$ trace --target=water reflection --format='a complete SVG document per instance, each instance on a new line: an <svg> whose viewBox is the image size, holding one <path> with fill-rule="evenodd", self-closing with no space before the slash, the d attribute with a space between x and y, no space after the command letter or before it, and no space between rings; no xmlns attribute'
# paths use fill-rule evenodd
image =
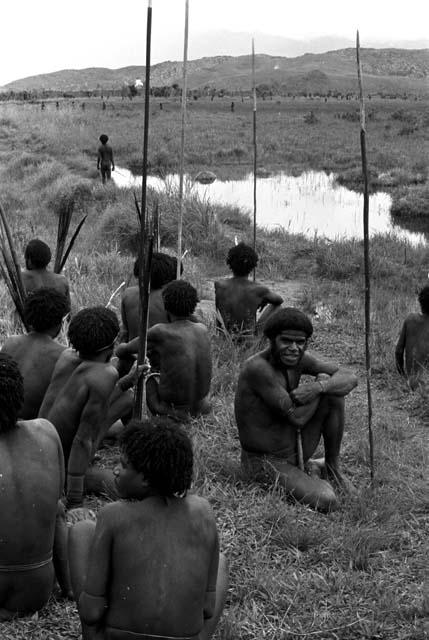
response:
<svg viewBox="0 0 429 640"><path fill-rule="evenodd" d="M293 233L302 233L313 238L315 234L331 239L358 238L363 237L363 196L342 186L334 184L334 174L310 171L296 177L281 173L265 178L257 178L257 225L269 228L282 227ZM207 186L195 182L188 176L185 183L186 191L194 193L207 200L240 207L253 215L253 177L251 174L241 180L217 181ZM379 192L370 196L370 235L381 233L392 233L398 237L407 239L414 244L425 243L425 233L410 232L392 224L389 212L392 198L386 193ZM168 175L165 180L154 176L148 176L147 185L158 190L177 189L179 181L178 175ZM112 176L119 187L141 186L141 178L133 176L127 169L119 168Z"/></svg>

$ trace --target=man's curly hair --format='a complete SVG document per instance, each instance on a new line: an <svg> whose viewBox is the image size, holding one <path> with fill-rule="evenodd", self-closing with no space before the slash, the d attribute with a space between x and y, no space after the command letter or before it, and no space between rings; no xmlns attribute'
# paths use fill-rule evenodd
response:
<svg viewBox="0 0 429 640"><path fill-rule="evenodd" d="M152 256L150 284L152 290L156 290L161 288L170 282L176 279L177 271L177 258L168 254L161 252L154 252ZM137 279L139 275L139 259L137 258L134 264L133 274ZM183 266L181 263L181 273L183 273Z"/></svg>
<svg viewBox="0 0 429 640"><path fill-rule="evenodd" d="M61 324L62 320L69 311L69 303L66 295L53 288L46 287L38 289L29 295L26 299L24 307L24 317L27 325L37 332L42 332L53 328Z"/></svg>
<svg viewBox="0 0 429 640"><path fill-rule="evenodd" d="M313 332L313 326L310 320L305 313L298 309L291 307L285 307L274 312L270 318L265 322L263 333L271 341L273 341L277 335L283 331L291 330L302 331L309 339Z"/></svg>
<svg viewBox="0 0 429 640"><path fill-rule="evenodd" d="M229 250L227 257L226 262L233 272L234 276L247 276L256 266L258 262L258 256L252 247L241 242Z"/></svg>
<svg viewBox="0 0 429 640"><path fill-rule="evenodd" d="M185 496L191 485L193 473L193 454L191 441L185 431L172 421L167 418L153 418L149 420L140 421L132 420L123 433L120 440L120 447L129 462L136 471L143 474L149 485L164 497Z"/></svg>
<svg viewBox="0 0 429 640"><path fill-rule="evenodd" d="M101 306L81 310L77 314L72 317L68 331L68 337L74 349L82 355L93 355L112 345L119 332L119 325L118 320L114 312Z"/></svg>
<svg viewBox="0 0 429 640"><path fill-rule="evenodd" d="M169 283L162 291L162 296L165 310L174 315L180 317L187 317L193 313L198 302L197 290L188 282L183 280L175 280Z"/></svg>
<svg viewBox="0 0 429 640"><path fill-rule="evenodd" d="M16 426L18 415L24 401L24 388L23 379L16 362L8 355L4 353L0 353L0 432L3 433L12 429Z"/></svg>
<svg viewBox="0 0 429 640"><path fill-rule="evenodd" d="M99 138L99 140L102 144L106 144L108 142L109 138L106 134L101 134Z"/></svg>
<svg viewBox="0 0 429 640"><path fill-rule="evenodd" d="M30 259L33 266L37 269L45 268L49 263L51 259L51 251L48 245L39 239L32 239L27 245L25 249L24 256L26 260Z"/></svg>

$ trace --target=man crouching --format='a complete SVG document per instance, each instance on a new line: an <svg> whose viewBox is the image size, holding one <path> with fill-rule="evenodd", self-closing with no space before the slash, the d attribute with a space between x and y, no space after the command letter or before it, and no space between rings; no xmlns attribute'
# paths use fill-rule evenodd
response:
<svg viewBox="0 0 429 640"><path fill-rule="evenodd" d="M345 489L345 482L339 471L339 456L344 427L344 398L358 383L355 375L307 351L308 342L313 332L312 323L304 313L294 308L284 308L275 312L264 327L264 334L270 341L269 347L246 360L240 373L235 399L235 413L242 450L242 465L245 471L253 476L263 475L279 481L296 500L323 511L333 510L339 505L332 485ZM317 461L310 460L319 443L322 435L324 440L325 458ZM313 381L301 382L301 375L313 376ZM305 462L312 475L299 468Z"/></svg>

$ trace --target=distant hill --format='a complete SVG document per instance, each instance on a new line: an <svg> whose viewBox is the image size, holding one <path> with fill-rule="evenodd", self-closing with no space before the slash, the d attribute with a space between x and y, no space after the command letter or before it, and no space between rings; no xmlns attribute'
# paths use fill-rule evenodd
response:
<svg viewBox="0 0 429 640"><path fill-rule="evenodd" d="M256 82L294 92L306 90L310 92L336 90L344 92L356 90L356 55L354 47L317 54L306 54L292 58L262 54L256 55ZM366 49L361 50L365 87L366 91L406 91L414 93L429 93L429 49ZM126 84L133 84L136 79L144 79L145 71L144 66L131 66L118 69L92 68L77 70L65 70L24 78L10 83L1 88L2 91L33 91L48 90L64 92L119 89ZM251 55L234 57L230 56L207 57L188 61L188 89L200 89L204 87L214 87L218 89L249 91L251 86ZM182 63L168 61L153 65L151 72L151 83L153 87L180 85L182 77Z"/></svg>

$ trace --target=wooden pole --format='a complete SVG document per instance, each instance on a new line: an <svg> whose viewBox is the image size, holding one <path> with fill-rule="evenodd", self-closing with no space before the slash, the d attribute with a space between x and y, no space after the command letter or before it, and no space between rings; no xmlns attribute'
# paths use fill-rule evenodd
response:
<svg viewBox="0 0 429 640"><path fill-rule="evenodd" d="M185 21L184 44L183 67L182 93L181 108L181 142L180 157L179 180L179 204L178 227L177 270L177 279L180 279L181 275L182 241L183 213L183 194L184 172L185 127L186 123L187 88L187 67L188 45L189 2L189 0L185 0Z"/></svg>
<svg viewBox="0 0 429 640"><path fill-rule="evenodd" d="M370 305L371 301L370 280L369 235L369 199L368 178L366 144L365 111L360 54L359 31L357 31L356 40L357 67L360 101L360 141L364 189L363 198L363 222L364 244L364 268L365 290L365 350L368 412L368 430L370 462L370 470L371 486L373 486L374 480L374 448L372 422L371 366L370 341L371 330Z"/></svg>
<svg viewBox="0 0 429 640"><path fill-rule="evenodd" d="M254 40L252 37L252 75L253 97L253 171L253 248L256 253L256 227L257 205L257 136L256 138L257 130L256 116L257 110L256 92L255 69L255 55ZM256 267L253 271L253 279L255 282L256 276Z"/></svg>
<svg viewBox="0 0 429 640"><path fill-rule="evenodd" d="M146 359L147 344L147 330L149 301L150 271L153 247L153 237L149 239L146 217L147 167L148 134L149 126L150 67L151 41L152 11L152 0L148 0L147 17L146 49L144 130L143 147L142 182L140 222L139 269L139 342L138 365L144 364ZM141 419L144 413L145 400L144 396L145 382L144 376L139 377L136 387L133 417Z"/></svg>

